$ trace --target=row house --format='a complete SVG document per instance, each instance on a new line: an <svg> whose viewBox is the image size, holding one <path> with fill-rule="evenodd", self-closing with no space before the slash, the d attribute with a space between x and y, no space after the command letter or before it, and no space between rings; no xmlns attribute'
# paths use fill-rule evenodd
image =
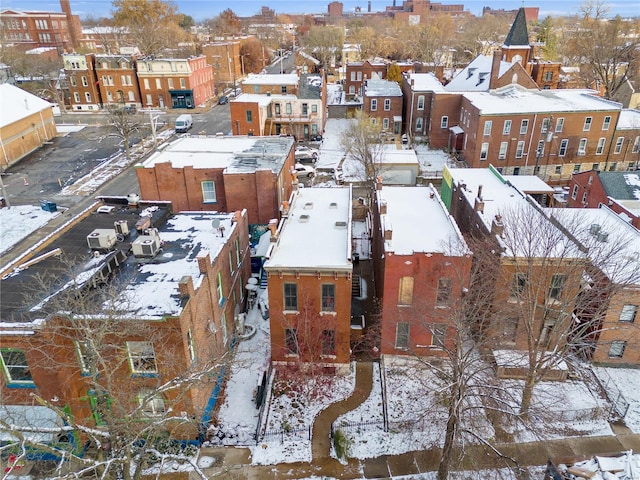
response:
<svg viewBox="0 0 640 480"><path fill-rule="evenodd" d="M606 171L592 170L573 174L569 184L567 199L567 206L575 208L597 208L601 205L607 205L613 212L628 220L635 228L640 228L640 172Z"/></svg>
<svg viewBox="0 0 640 480"><path fill-rule="evenodd" d="M140 91L136 71L135 60L132 56L124 55L95 55L95 74L97 78L98 90L103 104L110 105L140 105Z"/></svg>
<svg viewBox="0 0 640 480"><path fill-rule="evenodd" d="M82 34L80 19L78 15L73 15L70 6L70 0L60 0L62 12L32 11L21 11L3 8L0 12L0 22L5 36L4 40L25 50L42 47L54 47L61 53L65 51L71 52L78 48Z"/></svg>
<svg viewBox="0 0 640 480"><path fill-rule="evenodd" d="M450 216L434 187L402 187L384 186L380 183L376 192L376 212L374 216L373 257L382 260L374 263L376 295L381 301L381 354L388 355L446 356L457 342L457 330L463 314L458 308L461 296L468 285L472 255L456 224Z"/></svg>
<svg viewBox="0 0 640 480"><path fill-rule="evenodd" d="M159 200L171 202L175 211L234 211L240 209L246 209L249 223L265 225L273 218L279 218L281 203L289 198L291 191L291 171L294 165L293 139L289 137L183 137L169 144L161 151L155 153L136 168L141 197L145 200Z"/></svg>
<svg viewBox="0 0 640 480"><path fill-rule="evenodd" d="M100 426L109 422L112 415L122 414L134 418L128 428L145 427L150 419L180 417L180 421L166 420L166 432L171 439L196 440L211 415L210 398L219 387L215 381L180 384L180 388L158 389L178 376L202 375L215 380L217 369L210 367L231 349L233 336L245 333L236 329L234 315L244 307L244 283L250 274L247 211L224 214L209 212L172 214L167 204L151 204L110 204L107 213L92 212L74 220L70 228L33 254L37 256L58 248L62 256L44 256L34 265L2 280L2 312L0 340L0 389L4 405L20 405L27 409L34 404L33 393L45 399L75 419L83 419L87 427ZM37 287L44 278L51 287L44 302L36 295L24 293L26 286ZM74 259L74 266L69 266L59 258ZM118 305L117 312L110 308L114 303Z"/></svg>
<svg viewBox="0 0 640 480"><path fill-rule="evenodd" d="M365 82L375 77L379 79L386 79L388 69L391 63L365 60L361 62L346 63L345 80L345 91L350 97L363 95ZM404 63L396 63L402 73L413 71L415 68L413 63Z"/></svg>
<svg viewBox="0 0 640 480"><path fill-rule="evenodd" d="M294 178L294 191L291 199L283 204L282 221L270 221L271 241L264 265L267 275L270 318L271 359L273 363L307 371L317 368L324 373L347 374L350 370L350 339L352 282L353 266L352 262L351 189L345 186L331 189L299 188ZM322 245L323 248L310 249L309 245Z"/></svg>
<svg viewBox="0 0 640 480"><path fill-rule="evenodd" d="M226 85L233 84L235 86L238 79L242 78L244 73L243 58L240 53L240 42L233 40L206 44L202 46L202 54L206 57L207 63L211 66L214 76L214 84L216 89Z"/></svg>
<svg viewBox="0 0 640 480"><path fill-rule="evenodd" d="M381 124L383 131L395 134L400 134L402 130L403 95L400 87L397 82L393 81L381 80L374 75L374 77L366 81L364 89L363 111L375 122Z"/></svg>
<svg viewBox="0 0 640 480"><path fill-rule="evenodd" d="M305 74L286 74L284 75L259 75L247 77L242 85L243 93L230 102L230 110L233 135L291 135L297 139L312 139L323 133L326 122L326 83L321 75Z"/></svg>
<svg viewBox="0 0 640 480"><path fill-rule="evenodd" d="M197 56L184 59L141 59L137 61L138 78L142 105L146 108L154 107L165 108L193 108L204 103L214 96L214 86L213 73L205 56Z"/></svg>
<svg viewBox="0 0 640 480"><path fill-rule="evenodd" d="M68 82L70 97L71 109L75 111L98 110L102 107L103 103L100 93L98 79L96 75L95 64L95 59L94 55L76 54L63 55L63 63L66 77Z"/></svg>

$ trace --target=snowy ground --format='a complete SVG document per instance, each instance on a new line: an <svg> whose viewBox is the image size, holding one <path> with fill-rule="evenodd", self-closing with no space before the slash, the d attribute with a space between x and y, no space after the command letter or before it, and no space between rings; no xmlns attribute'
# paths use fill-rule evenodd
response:
<svg viewBox="0 0 640 480"><path fill-rule="evenodd" d="M9 208L0 208L0 254L7 251L24 238L34 231L43 226L53 218L59 215L62 212L48 212L41 209L40 206L22 205Z"/></svg>
<svg viewBox="0 0 640 480"><path fill-rule="evenodd" d="M593 367L594 373L597 375L612 401L614 401L621 395L625 402L629 402L629 407L624 419L626 426L635 433L640 433L640 401L638 392L640 392L640 370L636 369Z"/></svg>

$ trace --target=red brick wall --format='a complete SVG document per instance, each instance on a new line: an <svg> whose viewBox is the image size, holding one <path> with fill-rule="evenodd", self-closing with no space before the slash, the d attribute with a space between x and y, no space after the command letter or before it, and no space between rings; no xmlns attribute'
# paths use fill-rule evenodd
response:
<svg viewBox="0 0 640 480"><path fill-rule="evenodd" d="M593 362L606 365L640 367L640 330L638 326L640 319L640 288L636 287L620 291L612 298L600 332L597 346L593 356ZM620 314L624 304L636 305L638 309L634 322L620 322ZM624 352L621 358L609 356L609 351L613 341L626 341Z"/></svg>

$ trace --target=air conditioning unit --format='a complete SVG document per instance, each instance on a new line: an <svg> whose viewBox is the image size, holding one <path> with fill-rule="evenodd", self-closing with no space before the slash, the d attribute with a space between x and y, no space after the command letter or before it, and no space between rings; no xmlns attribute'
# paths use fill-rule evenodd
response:
<svg viewBox="0 0 640 480"><path fill-rule="evenodd" d="M93 250L111 250L116 245L117 241L116 231L111 229L96 229L87 236L87 242L89 247Z"/></svg>
<svg viewBox="0 0 640 480"><path fill-rule="evenodd" d="M115 230L117 233L125 236L129 234L129 229L128 222L125 220L121 220L114 222L114 226Z"/></svg>
<svg viewBox="0 0 640 480"><path fill-rule="evenodd" d="M135 257L140 258L152 258L157 254L161 246L161 241L156 229L149 229L147 235L140 235L132 244L132 250Z"/></svg>

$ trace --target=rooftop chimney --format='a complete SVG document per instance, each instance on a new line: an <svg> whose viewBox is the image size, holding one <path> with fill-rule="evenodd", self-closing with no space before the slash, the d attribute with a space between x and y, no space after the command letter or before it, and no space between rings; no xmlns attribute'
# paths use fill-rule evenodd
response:
<svg viewBox="0 0 640 480"><path fill-rule="evenodd" d="M380 205L380 214L383 215L387 214L387 203L385 200L381 200Z"/></svg>
<svg viewBox="0 0 640 480"><path fill-rule="evenodd" d="M499 78L499 74L502 52L501 50L494 50L493 55L490 75L489 88L491 90L498 88L497 82Z"/></svg>
<svg viewBox="0 0 640 480"><path fill-rule="evenodd" d="M276 219L270 219L268 225L268 229L269 229L271 233L270 240L272 242L276 242L277 240L277 234L278 220Z"/></svg>
<svg viewBox="0 0 640 480"><path fill-rule="evenodd" d="M477 196L474 203L474 211L482 213L484 210L484 202L482 196L482 185L479 185L478 190Z"/></svg>
<svg viewBox="0 0 640 480"><path fill-rule="evenodd" d="M376 190L381 190L383 185L382 182L382 178L381 176L377 176L376 179Z"/></svg>
<svg viewBox="0 0 640 480"><path fill-rule="evenodd" d="M504 224L503 224L501 215L497 214L494 218L492 222L491 229L491 233L494 235L502 236L504 232Z"/></svg>

